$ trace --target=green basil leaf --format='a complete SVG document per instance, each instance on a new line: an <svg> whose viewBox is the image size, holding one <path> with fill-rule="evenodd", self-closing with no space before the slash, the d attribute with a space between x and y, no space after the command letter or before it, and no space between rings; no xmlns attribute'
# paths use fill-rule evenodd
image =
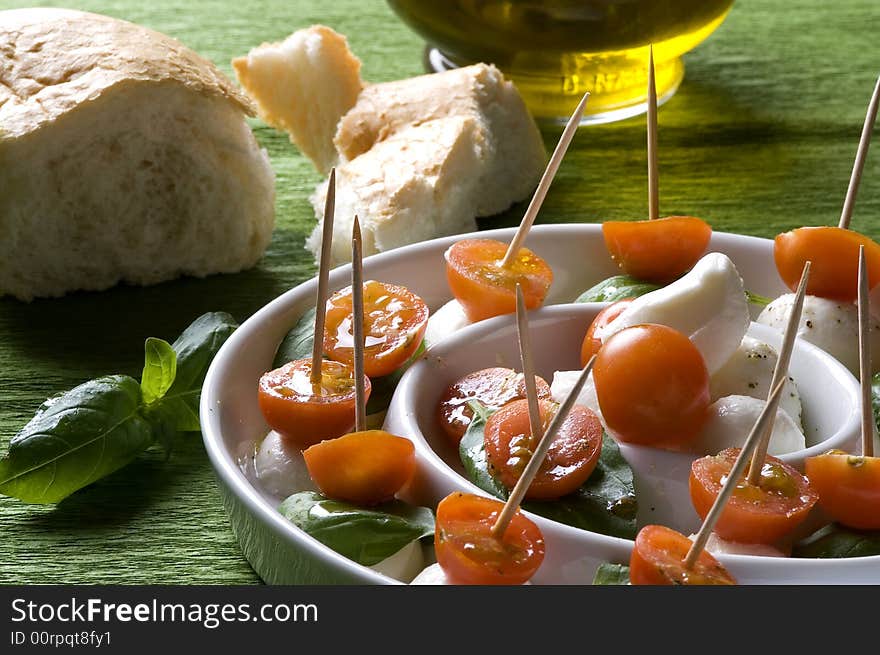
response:
<svg viewBox="0 0 880 655"><path fill-rule="evenodd" d="M279 506L279 512L286 518L319 541L335 551L365 566L372 566L389 557L411 542L434 534L434 516L430 509L407 504L397 500L370 508L362 508L348 503L332 500L314 492L300 492L289 497Z"/></svg>
<svg viewBox="0 0 880 655"><path fill-rule="evenodd" d="M199 413L199 399L205 376L212 360L220 348L239 325L234 318L225 312L212 312L204 314L191 323L171 346L176 356L176 375L173 382L159 402L162 406L160 412L166 421L173 417L174 430L181 432L193 432L200 431Z"/></svg>
<svg viewBox="0 0 880 655"><path fill-rule="evenodd" d="M795 544L792 550L792 557L815 558L847 558L880 555L880 531L859 531L848 528L835 523L826 526L804 540Z"/></svg>
<svg viewBox="0 0 880 655"><path fill-rule="evenodd" d="M630 584L629 571L629 567L624 565L609 563L601 563L597 569L592 582L593 585L626 585Z"/></svg>
<svg viewBox="0 0 880 655"><path fill-rule="evenodd" d="M10 441L8 454L0 461L0 493L31 503L55 503L81 488L126 465L153 442L152 428L140 413L141 389L137 381L127 376L117 375L90 380L59 396L46 401L27 425Z"/></svg>
<svg viewBox="0 0 880 655"><path fill-rule="evenodd" d="M660 288L661 286L639 280L627 275L617 275L609 278L597 284L581 294L575 301L576 303L597 302L613 302L627 298L635 298Z"/></svg>
<svg viewBox="0 0 880 655"><path fill-rule="evenodd" d="M763 306L769 305L772 301L772 299L747 290L745 291L747 302L758 305Z"/></svg>
<svg viewBox="0 0 880 655"><path fill-rule="evenodd" d="M316 317L316 310L312 308L305 313L283 339L276 352L272 368L278 368L293 360L307 358L311 358L313 353L315 321Z"/></svg>
<svg viewBox="0 0 880 655"><path fill-rule="evenodd" d="M170 344L163 340L153 337L148 337L145 343L145 361L141 379L141 386L144 402L150 404L163 397L175 380L177 368L177 356Z"/></svg>
<svg viewBox="0 0 880 655"><path fill-rule="evenodd" d="M550 501L529 501L522 504L523 509L567 525L608 535L632 539L636 534L636 517L637 505L632 471L612 437L605 434L597 466L586 482L576 491L561 498ZM484 445L485 411L476 414L460 443L459 452L467 478L478 487L503 500L509 496L508 490L490 473Z"/></svg>

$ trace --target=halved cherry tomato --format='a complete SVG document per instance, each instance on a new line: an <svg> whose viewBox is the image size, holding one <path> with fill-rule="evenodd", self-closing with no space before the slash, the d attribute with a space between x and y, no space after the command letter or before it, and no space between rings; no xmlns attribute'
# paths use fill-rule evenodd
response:
<svg viewBox="0 0 880 655"><path fill-rule="evenodd" d="M797 289L805 262L811 261L810 276L806 293L843 302L855 302L857 294L859 245L864 245L870 289L880 282L880 246L871 239L854 231L833 226L799 228L776 236L774 246L774 258L779 275L793 292Z"/></svg>
<svg viewBox="0 0 880 655"><path fill-rule="evenodd" d="M447 279L451 291L461 305L469 320L473 322L494 316L515 312L515 291L517 283L521 285L527 310L541 307L553 279L552 270L544 260L527 248L522 248L508 267L502 268L500 263L506 253L508 245L499 241L488 239L465 239L454 244L445 253Z"/></svg>
<svg viewBox="0 0 880 655"><path fill-rule="evenodd" d="M643 324L626 328L608 338L598 353L593 372L598 402L607 426L621 441L646 445L677 447L685 445L697 437L708 415L707 410L710 402L709 375L702 355L687 336L670 327L653 324Z"/></svg>
<svg viewBox="0 0 880 655"><path fill-rule="evenodd" d="M473 412L468 405L468 401L475 400L493 411L511 401L526 397L525 384L523 374L508 368L494 367L470 373L448 387L441 398L438 410L438 420L444 432L455 446L459 444L473 418ZM550 398L550 387L542 377L535 376L536 388L539 398Z"/></svg>
<svg viewBox="0 0 880 655"><path fill-rule="evenodd" d="M692 268L706 250L712 233L711 227L702 219L688 216L672 216L653 220L631 221L605 221L602 226L603 235L608 251L625 273L641 280L653 282L669 282L679 277Z"/></svg>
<svg viewBox="0 0 880 655"><path fill-rule="evenodd" d="M637 534L630 561L630 580L633 585L735 585L737 580L708 552L703 549L692 568L686 570L683 564L693 542L686 536L665 526L655 525L646 525Z"/></svg>
<svg viewBox="0 0 880 655"><path fill-rule="evenodd" d="M582 344L580 356L581 360L581 367L585 366L590 357L598 352L602 345L602 341L594 336L597 329L603 328L616 319L628 306L632 302L633 298L626 298L615 302L602 309L596 316L590 325L586 333Z"/></svg>
<svg viewBox="0 0 880 655"><path fill-rule="evenodd" d="M524 498L546 500L558 498L573 492L585 482L596 467L602 446L603 428L596 414L586 407L575 406L563 423L551 444L543 463L526 493ZM524 399L510 402L492 415L485 426L484 437L489 470L506 488L512 489L518 481L542 435L531 435L528 401ZM539 405L542 422L542 429L546 429L558 409L558 404L549 400L540 400Z"/></svg>
<svg viewBox="0 0 880 655"><path fill-rule="evenodd" d="M414 475L416 466L414 447L410 440L381 430L369 430L352 433L316 444L302 452L311 477L323 494L333 499L342 500L365 506L374 505L390 500Z"/></svg>
<svg viewBox="0 0 880 655"><path fill-rule="evenodd" d="M364 283L364 320L365 348L364 363L366 376L381 377L392 373L406 362L417 350L422 341L427 325L429 310L423 300L404 287L370 280ZM331 359L353 365L353 350L352 301L351 286L334 294L328 299L323 345L325 354Z"/></svg>
<svg viewBox="0 0 880 655"><path fill-rule="evenodd" d="M741 479L721 514L714 531L721 539L746 543L774 544L794 530L807 516L818 499L818 495L804 475L775 457L767 456L762 469L759 485L747 484L747 472ZM702 519L706 517L741 450L737 448L727 448L717 455L700 458L693 462L689 479L689 489L693 505Z"/></svg>
<svg viewBox="0 0 880 655"><path fill-rule="evenodd" d="M435 551L438 562L450 581L455 584L494 585L517 585L526 582L540 566L544 558L545 550L543 535L538 527L518 510L501 537L494 536L491 531L504 505L501 501L471 494L452 492L437 505L435 529Z"/></svg>
<svg viewBox="0 0 880 655"><path fill-rule="evenodd" d="M805 471L810 483L819 495L818 504L832 519L846 526L862 530L880 530L880 458L849 455L842 451L834 450L821 455L807 458L805 462Z"/></svg>
<svg viewBox="0 0 880 655"><path fill-rule="evenodd" d="M313 385L310 379L312 363L309 358L292 361L277 369L265 373L260 379L258 387L258 402L267 423L276 431L302 449L326 439L332 439L348 432L355 423L355 383L353 370L344 363L322 360L322 377L320 385ZM366 398L369 398L371 387L369 379L365 377Z"/></svg>

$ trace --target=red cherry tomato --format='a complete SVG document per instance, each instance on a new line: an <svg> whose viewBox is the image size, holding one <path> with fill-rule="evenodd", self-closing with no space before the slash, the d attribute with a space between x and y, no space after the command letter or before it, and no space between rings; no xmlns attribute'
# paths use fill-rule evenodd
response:
<svg viewBox="0 0 880 655"><path fill-rule="evenodd" d="M402 366L417 350L422 341L426 329L429 311L423 300L404 287L370 280L364 283L364 319L365 349L364 358L365 374L370 377L380 377L390 374ZM352 301L351 286L336 293L328 300L323 345L325 354L331 359L353 365L353 350Z"/></svg>
<svg viewBox="0 0 880 655"><path fill-rule="evenodd" d="M779 275L793 292L797 289L805 262L811 261L810 276L806 293L842 302L854 302L857 298L858 262L859 246L864 244L870 289L880 282L880 245L869 238L851 230L830 226L802 227L776 236L774 246L774 257Z"/></svg>
<svg viewBox="0 0 880 655"><path fill-rule="evenodd" d="M584 367L592 355L597 354L602 345L601 340L594 336L596 331L605 327L617 318L629 305L633 299L627 298L615 302L602 309L593 320L588 329L583 340L580 354L581 362L581 367Z"/></svg>
<svg viewBox="0 0 880 655"><path fill-rule="evenodd" d="M349 434L315 444L302 452L311 477L323 494L330 498L347 501L364 506L374 505L390 500L413 477L416 467L414 446L410 440L379 430L368 430Z"/></svg>
<svg viewBox="0 0 880 655"><path fill-rule="evenodd" d="M448 387L441 398L438 410L439 424L453 445L457 447L473 418L473 412L468 405L468 401L477 401L492 410L496 410L510 401L527 397L523 375L509 368L495 367L480 370L467 375ZM536 375L536 387L539 398L550 398L550 388L546 381Z"/></svg>
<svg viewBox="0 0 880 655"><path fill-rule="evenodd" d="M636 537L630 560L630 580L633 585L736 585L736 579L707 551L702 551L691 569L686 569L683 564L693 542L682 534L665 526L647 525L640 530Z"/></svg>
<svg viewBox="0 0 880 655"><path fill-rule="evenodd" d="M322 376L320 385L313 385L310 380L311 370L311 358L293 361L262 376L258 386L258 402L267 423L275 430L302 449L326 439L336 438L350 430L355 423L355 384L353 370L345 364L327 360L322 361ZM371 387L369 379L365 377L366 398L369 398Z"/></svg>
<svg viewBox="0 0 880 655"><path fill-rule="evenodd" d="M607 221L602 224L603 235L608 251L625 273L641 280L660 283L674 280L692 268L706 250L712 233L711 227L704 220L688 216L673 216L653 220L633 221Z"/></svg>
<svg viewBox="0 0 880 655"><path fill-rule="evenodd" d="M450 581L455 584L494 585L517 585L526 582L541 565L546 550L541 530L518 510L502 536L496 538L491 531L504 504L497 500L454 491L437 505L435 529L435 551L438 562Z"/></svg>
<svg viewBox="0 0 880 655"><path fill-rule="evenodd" d="M540 468L524 498L546 500L558 498L573 492L586 482L596 466L602 447L603 427L595 413L583 406L575 406L566 418L556 435ZM512 489L518 481L542 435L531 435L528 401L524 399L510 402L492 415L487 422L485 429L485 446L489 469L508 489ZM539 404L543 430L547 427L558 409L557 403L543 399Z"/></svg>
<svg viewBox="0 0 880 655"><path fill-rule="evenodd" d="M521 248L514 259L508 267L501 267L500 263L506 253L508 245L499 241L488 239L465 239L454 244L445 252L447 278L450 289L462 307L469 320L473 322L494 316L515 312L515 293L517 282L522 286L526 308L533 309L541 307L553 279L552 270L544 260L527 248Z"/></svg>
<svg viewBox="0 0 880 655"><path fill-rule="evenodd" d="M710 401L709 375L702 355L687 336L665 325L644 324L626 328L608 338L598 353L593 372L598 402L607 426L621 441L646 445L677 447L685 445L697 437L705 422Z"/></svg>
<svg viewBox="0 0 880 655"><path fill-rule="evenodd" d="M819 497L806 478L795 469L775 457L767 456L758 485L747 484L747 472L737 486L724 509L713 531L723 539L745 543L774 544L790 533L805 519ZM689 488L693 505L702 519L706 517L741 450L736 448L729 448L714 456L707 456L693 461L689 481Z"/></svg>
<svg viewBox="0 0 880 655"><path fill-rule="evenodd" d="M818 504L832 519L846 526L861 530L880 530L880 458L874 457L853 456L841 451L831 451L825 454L807 458L805 462L805 471L810 483L819 495Z"/></svg>

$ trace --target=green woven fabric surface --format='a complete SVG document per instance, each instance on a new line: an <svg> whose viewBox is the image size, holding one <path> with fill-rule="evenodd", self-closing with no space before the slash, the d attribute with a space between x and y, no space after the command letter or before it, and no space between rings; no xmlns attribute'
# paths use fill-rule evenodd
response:
<svg viewBox="0 0 880 655"><path fill-rule="evenodd" d="M680 91L659 112L661 214L691 213L708 219L717 230L767 236L803 224L837 223L868 98L878 71L876 36L871 30L880 13L874 0L780 2L776 0L740 0L716 34L686 57L687 73ZM4 447L46 397L103 373L140 374L144 338L155 335L172 341L195 316L210 310L226 310L241 320L284 291L314 275L314 266L302 243L315 221L307 198L320 177L283 135L253 120L257 138L269 151L277 176L277 215L274 236L264 259L251 271L201 280L187 279L148 288L121 288L29 303L0 299L0 446ZM0 497L0 583L259 583L232 536L201 440L194 434L166 463L160 455L149 455L56 506L33 506ZM65 6L118 16L170 34L210 58L231 76L230 59L264 41L279 40L298 28L320 21L347 35L367 81L384 81L420 74L422 43L379 0L194 1L70 0ZM573 222L644 217L647 208L643 117L580 131L551 189L537 222ZM880 238L880 151L869 156L852 227ZM482 223L484 227L516 224L524 206ZM2 9L41 3L2 1ZM548 149L559 133L547 133Z"/></svg>

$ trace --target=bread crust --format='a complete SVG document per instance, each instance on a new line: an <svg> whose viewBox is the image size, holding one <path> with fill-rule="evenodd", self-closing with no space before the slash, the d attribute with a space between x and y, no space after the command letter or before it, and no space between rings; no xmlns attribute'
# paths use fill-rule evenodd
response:
<svg viewBox="0 0 880 655"><path fill-rule="evenodd" d="M204 95L223 97L251 116L255 113L252 103L216 66L175 39L139 25L106 16L73 10L50 8L32 8L0 11L0 140L20 138L55 121L80 105L94 101L115 86L135 81L159 83L173 81Z"/></svg>

